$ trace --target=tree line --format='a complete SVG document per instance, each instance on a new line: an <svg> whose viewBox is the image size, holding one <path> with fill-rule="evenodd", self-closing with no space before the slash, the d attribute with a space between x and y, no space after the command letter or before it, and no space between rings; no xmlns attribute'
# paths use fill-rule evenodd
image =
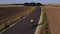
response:
<svg viewBox="0 0 60 34"><path fill-rule="evenodd" d="M23 4L26 6L42 6L42 4L40 3L35 3L33 2L29 3L27 2Z"/></svg>
<svg viewBox="0 0 60 34"><path fill-rule="evenodd" d="M10 4L13 5L19 5L30 6L44 6L40 3L30 2L31 3L26 2L22 4Z"/></svg>

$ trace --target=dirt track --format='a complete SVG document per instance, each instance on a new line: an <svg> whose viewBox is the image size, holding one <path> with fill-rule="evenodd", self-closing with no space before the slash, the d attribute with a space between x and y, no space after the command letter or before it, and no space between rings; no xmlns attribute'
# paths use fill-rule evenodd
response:
<svg viewBox="0 0 60 34"><path fill-rule="evenodd" d="M46 12L49 23L49 27L51 34L60 34L60 7L44 7L44 9Z"/></svg>

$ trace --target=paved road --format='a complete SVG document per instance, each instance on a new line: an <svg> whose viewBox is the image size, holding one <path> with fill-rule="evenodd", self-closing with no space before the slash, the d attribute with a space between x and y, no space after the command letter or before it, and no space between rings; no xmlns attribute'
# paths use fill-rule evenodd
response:
<svg viewBox="0 0 60 34"><path fill-rule="evenodd" d="M12 27L1 34L34 34L36 28L36 24L37 25L40 18L39 19L41 12L41 8L38 7L32 12L33 13L22 20ZM34 23L32 24L31 25L30 19L34 18L32 19L34 19Z"/></svg>

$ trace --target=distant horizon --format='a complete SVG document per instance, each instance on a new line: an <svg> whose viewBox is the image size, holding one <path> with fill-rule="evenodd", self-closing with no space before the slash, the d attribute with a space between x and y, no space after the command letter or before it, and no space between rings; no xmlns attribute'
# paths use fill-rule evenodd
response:
<svg viewBox="0 0 60 34"><path fill-rule="evenodd" d="M35 3L39 2L43 4L60 4L60 0L0 0L0 4L13 4L20 3L31 2L37 2Z"/></svg>

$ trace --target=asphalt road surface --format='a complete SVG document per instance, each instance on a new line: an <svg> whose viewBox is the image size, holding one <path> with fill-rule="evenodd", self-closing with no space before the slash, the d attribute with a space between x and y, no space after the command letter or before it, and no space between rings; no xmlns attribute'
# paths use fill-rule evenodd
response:
<svg viewBox="0 0 60 34"><path fill-rule="evenodd" d="M39 8L38 6L31 14L22 20L12 27L2 33L3 34L34 34L35 32L36 27L40 18L41 10L40 6ZM31 21L29 20L34 19L34 23L32 24L31 25Z"/></svg>

